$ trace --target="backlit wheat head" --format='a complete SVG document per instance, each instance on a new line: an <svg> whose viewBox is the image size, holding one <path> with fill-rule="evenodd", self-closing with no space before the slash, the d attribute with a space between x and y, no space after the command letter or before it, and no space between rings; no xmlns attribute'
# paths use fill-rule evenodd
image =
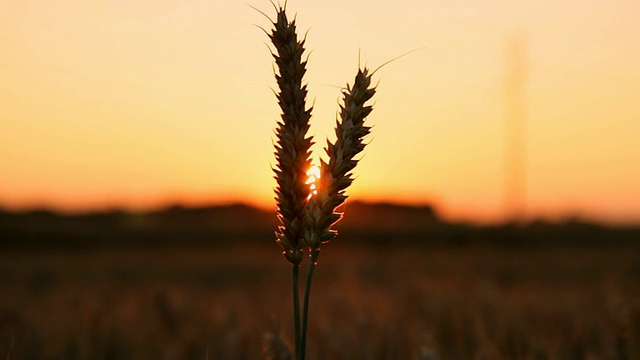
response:
<svg viewBox="0 0 640 360"><path fill-rule="evenodd" d="M363 150L366 144L362 141L370 132L370 127L364 125L364 120L372 110L371 106L365 104L375 95L375 88L371 86L371 76L366 68L357 72L353 86L347 85L347 89L343 93L343 99L340 108L340 118L336 123L336 143L327 142L326 152L329 157L329 163L321 161L320 176L316 183L316 193L310 200L306 215L308 228L305 234L305 244L314 250L337 235L337 231L331 227L341 219L341 214L336 212L336 208L340 206L346 199L345 190L353 181L353 176L351 172L357 164L356 156Z"/></svg>
<svg viewBox="0 0 640 360"><path fill-rule="evenodd" d="M306 86L302 82L306 69L306 63L302 57L304 53L304 40L297 39L295 21L289 22L283 9L279 8L277 16L270 38L275 48L274 56L277 67L276 77L279 90L277 97L282 113L276 132L277 139L275 153L277 164L274 169L277 183L276 192L276 199L280 224L276 233L277 241L283 249L285 258L293 264L299 264L303 256L303 247L302 240L305 230L304 216L309 194L309 186L306 182L307 177L306 173L311 164L310 155L311 137L307 137L312 108L306 108Z"/></svg>
<svg viewBox="0 0 640 360"><path fill-rule="evenodd" d="M284 9L280 7L269 36L275 49L273 54L277 68L276 78L278 86L277 97L282 114L276 130L276 168L275 166L277 212L280 224L276 233L277 241L283 249L285 258L293 264L299 264L302 260L305 245L313 250L332 239L338 233L332 227L342 216L334 210L346 200L345 190L353 181L352 171L358 162L356 156L365 148L364 137L370 133L370 127L364 125L364 120L373 109L365 104L375 95L375 88L371 86L371 75L366 68L358 70L353 86L348 85L343 94L340 117L336 122L336 143L327 142L326 152L329 158L328 162L321 160L320 176L316 183L316 192L312 197L310 187L306 182L311 164L311 153L312 137L306 135L310 126L311 108L306 105L307 86L302 83L306 68L304 41L297 38L295 21L289 22Z"/></svg>
<svg viewBox="0 0 640 360"><path fill-rule="evenodd" d="M346 199L345 190L354 181L352 172L358 161L356 157L365 147L364 138L370 133L370 127L364 125L364 121L373 108L365 104L375 95L375 88L371 86L371 74L366 68L359 69L352 86L348 85L344 91L339 118L336 123L336 143L327 142L326 152L329 158L327 162L321 160L320 175L313 187L307 183L311 162L312 137L307 135L310 127L311 108L306 105L307 88L303 83L306 67L304 41L297 38L295 21L288 21L284 7L274 5L277 13L276 21L272 21L273 29L268 35L275 49L272 53L276 63L277 97L281 112L281 119L277 122L275 149L276 165L274 169L277 185L275 190L278 219L280 223L276 232L277 243L282 247L284 256L292 265L293 293L293 304L296 360L305 359L310 287L319 252L320 245L332 239L338 232L332 228L342 217L336 210ZM304 291L303 308L300 312L299 289L299 267L306 249L309 253L310 259Z"/></svg>

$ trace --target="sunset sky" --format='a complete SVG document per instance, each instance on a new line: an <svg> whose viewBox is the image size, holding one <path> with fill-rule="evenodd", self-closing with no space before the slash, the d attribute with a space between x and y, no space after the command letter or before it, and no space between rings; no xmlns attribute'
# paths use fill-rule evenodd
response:
<svg viewBox="0 0 640 360"><path fill-rule="evenodd" d="M287 8L297 15L300 32L310 29L306 46L311 53L308 69L309 100L315 102L312 131L320 145L332 133L342 86L353 80L360 55L362 63L373 67L410 50L425 47L381 69L375 77L379 84L373 113L368 120L374 127L350 193L355 200L431 203L448 219L502 220L504 214L506 115L505 79L509 78L508 42L516 37L523 47L526 76L522 86L526 134L526 215L554 218L576 215L615 223L640 222L640 0L541 0L537 1L481 0L314 1L290 0ZM44 206L70 211L116 207L143 209L171 203L202 204L237 201L273 208L273 132L279 112L272 89L275 83L266 35L255 25L269 28L269 21L248 5L274 15L269 1L193 0L57 0L2 0L0 6L0 207L13 208Z"/></svg>

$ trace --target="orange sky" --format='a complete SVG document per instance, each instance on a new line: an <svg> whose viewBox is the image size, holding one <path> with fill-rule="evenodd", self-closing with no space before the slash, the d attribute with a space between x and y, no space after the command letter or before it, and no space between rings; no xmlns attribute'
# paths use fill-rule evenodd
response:
<svg viewBox="0 0 640 360"><path fill-rule="evenodd" d="M482 0L314 1L291 0L288 7L297 13L301 30L311 29L307 44L312 53L308 67L309 98L316 101L312 129L319 143L332 132L341 86L354 77L360 48L363 61L373 67L409 50L427 46L378 72L379 90L370 122L374 126L372 140L356 173L357 178L350 192L355 199L433 203L450 219L496 220L504 216L505 154L505 78L507 71L507 39L518 33L526 47L528 75L522 98L526 108L526 215L555 217L573 214L615 222L640 221L640 26L640 2L632 0L602 1L589 0L537 1ZM240 0L80 1L9 0L0 5L0 205L15 208L43 205L72 210L118 206L138 208L173 202L200 203L238 201L272 207L273 130L279 113L271 88L275 86L266 36L253 24L268 27L268 21ZM268 1L249 1L251 5L272 14Z"/></svg>

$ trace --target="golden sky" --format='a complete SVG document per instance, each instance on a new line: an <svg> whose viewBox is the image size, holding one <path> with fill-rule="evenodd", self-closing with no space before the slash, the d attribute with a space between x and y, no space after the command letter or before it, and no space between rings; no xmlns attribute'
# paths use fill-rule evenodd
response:
<svg viewBox="0 0 640 360"><path fill-rule="evenodd" d="M375 128L349 194L356 199L432 203L450 219L496 220L504 216L506 119L505 78L509 79L508 40L516 36L525 50L526 80L521 84L522 117L526 119L524 172L527 216L557 217L573 214L615 222L640 221L640 2L633 0L589 0L539 1L479 0L316 1L290 0L288 5L303 32L310 28L306 47L312 52L308 67L309 100L315 101L312 130L320 144L332 133L341 89L355 74L360 50L362 62L374 67L409 50L426 47L383 68L377 75L379 86L374 111L368 121ZM269 27L268 21L248 5L273 13L269 1L193 0L57 0L3 0L0 5L0 205L19 208L41 205L71 210L113 207L142 208L175 202L193 204L238 201L273 207L273 131L279 112L271 87L275 86L266 35L254 25Z"/></svg>

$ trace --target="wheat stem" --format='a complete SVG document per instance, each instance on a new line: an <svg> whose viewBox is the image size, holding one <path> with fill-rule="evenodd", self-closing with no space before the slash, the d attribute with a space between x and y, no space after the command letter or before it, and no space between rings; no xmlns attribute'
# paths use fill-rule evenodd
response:
<svg viewBox="0 0 640 360"><path fill-rule="evenodd" d="M300 357L296 360L304 360L306 355L306 345L308 325L309 304L311 287L313 275L317 264L320 251L319 248L311 250L309 268L306 281L304 295L303 311L302 324L302 329L300 341L301 342L300 351Z"/></svg>
<svg viewBox="0 0 640 360"><path fill-rule="evenodd" d="M351 172L358 162L355 158L365 147L363 140L371 128L364 126L364 120L373 108L365 104L375 94L375 88L371 87L371 75L366 68L358 70L354 84L345 90L339 119L336 124L336 143L327 142L328 162L321 161L321 174L313 196L306 175L310 165L312 138L307 136L312 107L307 109L306 102L307 88L302 82L306 69L306 62L303 58L305 39L298 40L295 21L288 21L284 7L274 5L277 13L277 19L271 23L275 28L268 34L275 49L273 53L277 69L276 78L279 90L276 94L281 111L281 120L277 123L275 153L277 163L275 167L277 213L280 224L276 232L277 242L282 247L284 256L292 265L294 327L296 360L305 360L311 283L319 255L319 246L336 236L337 231L332 228L343 216L335 210L346 200L345 189L354 181ZM309 249L310 263L305 283L302 314L300 318L300 307L299 268L305 252L305 247Z"/></svg>
<svg viewBox="0 0 640 360"><path fill-rule="evenodd" d="M293 292L293 302L294 324L294 337L296 358L300 355L300 340L301 336L300 323L300 312L299 289L299 264L293 264L292 269L293 269L292 274L293 282L292 286Z"/></svg>
<svg viewBox="0 0 640 360"><path fill-rule="evenodd" d="M304 50L304 40L299 40L297 35L295 21L289 21L283 7L276 7L277 15L276 20L272 21L273 29L269 36L275 49L273 53L277 68L276 79L279 91L276 95L281 109L281 119L276 130L277 141L275 145L277 165L274 170L277 183L276 192L277 211L280 224L276 232L277 242L282 247L284 256L292 265L292 273L293 309L296 357L300 359L301 347L301 328L299 290L299 267L303 258L304 248L303 239L306 226L304 219L310 190L306 180L306 173L310 166L310 148L312 144L312 138L306 136L310 126L311 108L307 108L306 101L307 89L302 80L306 72L306 63L303 59Z"/></svg>

